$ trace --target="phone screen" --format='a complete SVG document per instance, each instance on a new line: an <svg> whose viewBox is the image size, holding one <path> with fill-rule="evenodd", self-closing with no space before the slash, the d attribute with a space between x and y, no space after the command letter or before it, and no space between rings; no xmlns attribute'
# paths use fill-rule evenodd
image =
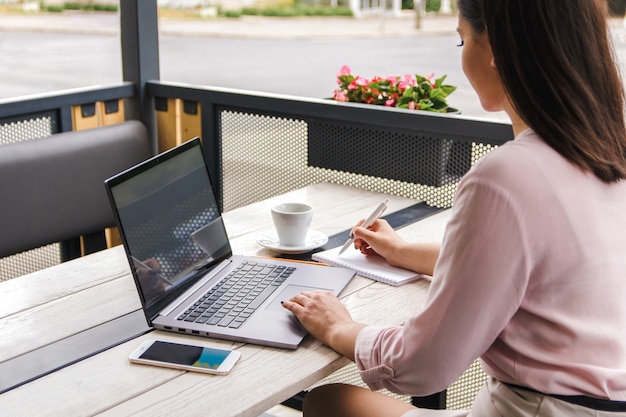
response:
<svg viewBox="0 0 626 417"><path fill-rule="evenodd" d="M143 353L139 357L143 359L197 367L217 370L231 352L226 350L180 344L160 341L156 341Z"/></svg>

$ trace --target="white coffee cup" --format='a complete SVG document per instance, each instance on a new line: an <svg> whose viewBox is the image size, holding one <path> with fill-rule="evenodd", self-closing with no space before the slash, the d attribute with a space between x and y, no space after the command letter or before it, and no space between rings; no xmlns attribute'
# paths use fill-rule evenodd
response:
<svg viewBox="0 0 626 417"><path fill-rule="evenodd" d="M300 246L305 244L307 235L313 216L313 207L307 204L301 203L284 203L276 206L272 207L271 211L274 224L280 244L284 246Z"/></svg>

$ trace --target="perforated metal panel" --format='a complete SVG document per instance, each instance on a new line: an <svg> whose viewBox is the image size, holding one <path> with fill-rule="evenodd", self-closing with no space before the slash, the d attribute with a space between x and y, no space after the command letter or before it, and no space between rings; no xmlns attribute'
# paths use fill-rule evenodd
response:
<svg viewBox="0 0 626 417"><path fill-rule="evenodd" d="M60 244L52 244L43 247L4 258L0 258L0 280L6 280L42 269L51 266L55 265L61 262L61 253ZM0 145L10 143L50 136L57 131L56 120L53 112L47 112L38 114L26 115L23 120L10 120L0 121Z"/></svg>
<svg viewBox="0 0 626 417"><path fill-rule="evenodd" d="M223 199L224 211L233 209L305 186L312 182L306 167L307 124L303 121L256 114L251 114L225 110L220 113L222 142L221 156L222 160Z"/></svg>
<svg viewBox="0 0 626 417"><path fill-rule="evenodd" d="M309 145L309 165L320 166L336 170L364 174L437 187L457 181L470 167L470 143L460 142L447 138L435 137L412 133L399 132L377 127L359 125L353 126L344 124L323 122L312 122L310 126Z"/></svg>
<svg viewBox="0 0 626 417"><path fill-rule="evenodd" d="M49 267L61 263L60 244L56 243L0 259L0 281L4 281Z"/></svg>
<svg viewBox="0 0 626 417"><path fill-rule="evenodd" d="M29 118L19 120L0 122L0 144L11 143L16 142L49 136L57 131L56 124L56 120L52 111L43 113L25 116Z"/></svg>
<svg viewBox="0 0 626 417"><path fill-rule="evenodd" d="M460 378L447 388L446 409L465 410L471 409L473 403L479 390L486 381L488 376L482 369L480 365L480 361L476 360L472 364L461 376Z"/></svg>
<svg viewBox="0 0 626 417"><path fill-rule="evenodd" d="M224 210L229 210L318 182L329 182L421 200L434 207L450 207L460 178L474 164L495 147L459 139L412 136L402 133L386 132L380 129L334 124L318 121L308 122L304 120L225 110L220 113L223 193Z"/></svg>
<svg viewBox="0 0 626 417"><path fill-rule="evenodd" d="M488 377L486 373L481 369L479 360L475 360L472 364L454 383L449 386L447 390L446 409L455 410L470 410L479 390L486 381ZM350 364L316 383L310 389L327 384L340 382L368 388L362 380L355 364ZM381 392L406 402L411 402L411 397L409 396L395 394L387 390L382 390Z"/></svg>
<svg viewBox="0 0 626 417"><path fill-rule="evenodd" d="M314 388L320 386L332 383L340 383L349 384L366 388L368 387L362 380L355 364L351 363L318 382L309 388L309 390ZM379 392L409 403L412 401L410 396L396 394L384 389Z"/></svg>

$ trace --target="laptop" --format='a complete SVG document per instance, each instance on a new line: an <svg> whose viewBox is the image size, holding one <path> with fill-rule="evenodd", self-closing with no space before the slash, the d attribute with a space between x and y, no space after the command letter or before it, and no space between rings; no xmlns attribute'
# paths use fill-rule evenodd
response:
<svg viewBox="0 0 626 417"><path fill-rule="evenodd" d="M137 165L106 180L105 184L148 324L156 329L283 348L296 349L307 332L292 314L283 308L280 302L306 290L329 290L338 295L356 273L349 269L311 265L270 258L233 255L220 210L218 206L199 137L187 142Z"/></svg>

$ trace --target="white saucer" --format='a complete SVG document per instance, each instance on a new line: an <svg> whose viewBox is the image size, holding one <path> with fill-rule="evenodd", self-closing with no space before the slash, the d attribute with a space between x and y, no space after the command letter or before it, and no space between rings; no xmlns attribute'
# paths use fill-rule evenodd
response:
<svg viewBox="0 0 626 417"><path fill-rule="evenodd" d="M268 230L260 233L256 238L257 243L277 253L290 254L299 254L308 252L324 245L328 241L328 237L324 234L318 231L310 229L307 235L304 245L296 246L285 246L280 244L275 230Z"/></svg>

